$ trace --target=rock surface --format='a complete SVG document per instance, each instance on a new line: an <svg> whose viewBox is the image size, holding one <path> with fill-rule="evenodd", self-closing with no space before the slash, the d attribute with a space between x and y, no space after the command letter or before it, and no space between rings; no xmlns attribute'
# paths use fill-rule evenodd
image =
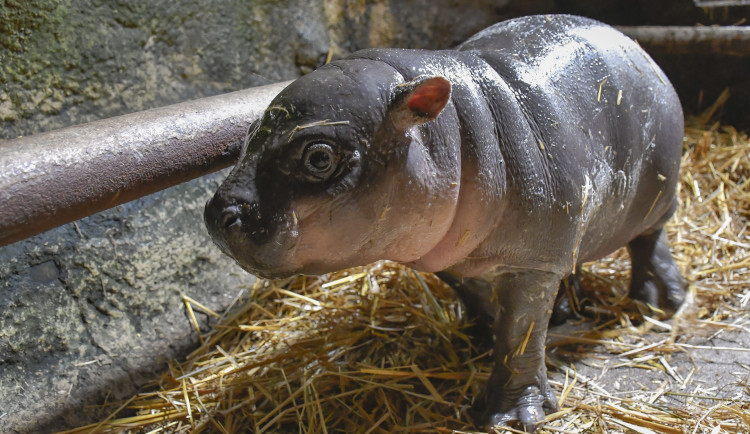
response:
<svg viewBox="0 0 750 434"><path fill-rule="evenodd" d="M86 424L96 410L70 411L96 402L115 401L129 397L169 359L185 354L197 341L197 334L188 319L182 299L183 294L221 312L253 279L214 248L200 223L202 216L202 197L217 187L223 172L138 200L3 248L0 252L0 423L0 431L38 432L48 428ZM208 330L209 316L197 311L196 316L202 329Z"/></svg>

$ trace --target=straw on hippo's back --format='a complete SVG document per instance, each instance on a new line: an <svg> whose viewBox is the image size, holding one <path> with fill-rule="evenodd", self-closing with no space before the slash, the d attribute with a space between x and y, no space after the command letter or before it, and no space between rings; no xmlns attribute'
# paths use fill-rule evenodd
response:
<svg viewBox="0 0 750 434"><path fill-rule="evenodd" d="M278 95L250 132L243 157L206 207L206 224L215 242L247 270L262 276L280 277L295 273L322 273L383 259L397 260L423 270L434 271L455 288L472 313L489 322L495 337L495 365L485 393L475 401L476 419L481 424L519 421L530 430L557 404L545 378L544 347L547 323L558 285L581 262L594 260L627 244L634 262L631 295L658 309L673 310L683 301L683 283L665 240L663 225L673 212L683 130L682 112L676 94L658 67L636 44L610 27L585 18L566 16L536 16L511 20L488 28L454 50L434 51L379 49L357 52L297 80Z"/></svg>

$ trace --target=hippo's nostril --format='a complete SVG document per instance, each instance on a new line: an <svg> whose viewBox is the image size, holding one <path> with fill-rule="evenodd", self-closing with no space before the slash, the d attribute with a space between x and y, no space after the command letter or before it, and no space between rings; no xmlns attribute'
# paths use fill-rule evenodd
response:
<svg viewBox="0 0 750 434"><path fill-rule="evenodd" d="M228 228L237 225L241 225L240 215L240 211L238 207L234 206L231 206L224 209L221 216L221 220L223 227Z"/></svg>

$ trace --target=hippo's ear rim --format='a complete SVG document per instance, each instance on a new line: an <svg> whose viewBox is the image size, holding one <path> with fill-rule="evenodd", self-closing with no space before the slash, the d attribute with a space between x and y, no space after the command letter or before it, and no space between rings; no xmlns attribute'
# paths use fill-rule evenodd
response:
<svg viewBox="0 0 750 434"><path fill-rule="evenodd" d="M418 125L436 119L450 100L451 94L451 84L447 79L441 76L430 76L422 75L409 82L398 85L395 89L390 105L391 116L394 124L398 128L405 129L411 126Z"/></svg>
<svg viewBox="0 0 750 434"><path fill-rule="evenodd" d="M250 142L258 131L261 123L261 118L258 118L251 123L246 134L240 149L239 156L236 163L237 164L241 163L244 159L247 153L247 150Z"/></svg>

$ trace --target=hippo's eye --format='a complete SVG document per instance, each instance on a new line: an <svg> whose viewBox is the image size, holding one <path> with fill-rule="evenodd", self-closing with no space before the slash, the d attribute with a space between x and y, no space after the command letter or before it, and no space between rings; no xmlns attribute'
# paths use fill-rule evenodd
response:
<svg viewBox="0 0 750 434"><path fill-rule="evenodd" d="M304 166L309 175L316 180L324 180L334 173L338 163L338 157L333 148L327 143L316 142L308 145L304 151L303 160Z"/></svg>

